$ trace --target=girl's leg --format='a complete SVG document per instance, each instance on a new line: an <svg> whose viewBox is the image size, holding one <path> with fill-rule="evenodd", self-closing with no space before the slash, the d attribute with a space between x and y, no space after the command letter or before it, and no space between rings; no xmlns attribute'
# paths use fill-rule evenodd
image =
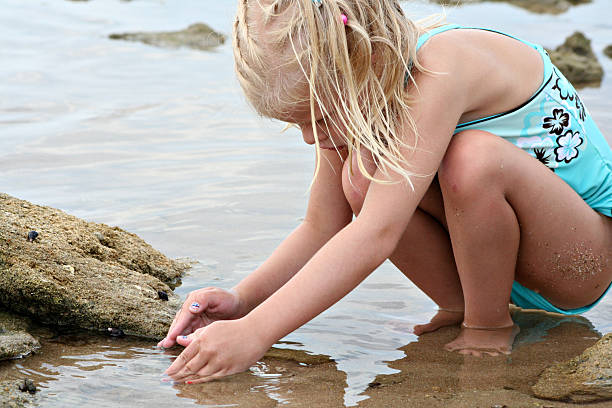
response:
<svg viewBox="0 0 612 408"><path fill-rule="evenodd" d="M445 225L444 211L439 184L435 179L416 211L390 259L397 268L438 305L439 310L429 323L415 326L413 332L417 335L436 330L440 327L462 323L464 313L464 301L461 286L454 259L449 235Z"/></svg>
<svg viewBox="0 0 612 408"><path fill-rule="evenodd" d="M464 301L458 274L455 265L449 236L445 226L444 210L440 188L436 178L432 184L419 206L390 259L407 277L439 306L440 310L428 324L414 326L414 333L418 335L438 329L439 327L458 324L463 320ZM355 215L359 214L370 181L366 178L355 174L348 180L348 168L346 164L343 173L343 183L345 195L351 206ZM366 167L372 174L376 168L371 160L364 160ZM352 168L358 168L356 164Z"/></svg>
<svg viewBox="0 0 612 408"><path fill-rule="evenodd" d="M483 349L509 352L514 333L508 307L512 283L515 280L527 287L538 292L558 307L566 309L581 307L592 303L604 292L612 279L612 220L592 210L575 191L549 169L527 153L501 138L483 131L468 130L454 136L438 173L452 245L465 300L464 328L458 338L447 345L448 349L478 355Z"/></svg>

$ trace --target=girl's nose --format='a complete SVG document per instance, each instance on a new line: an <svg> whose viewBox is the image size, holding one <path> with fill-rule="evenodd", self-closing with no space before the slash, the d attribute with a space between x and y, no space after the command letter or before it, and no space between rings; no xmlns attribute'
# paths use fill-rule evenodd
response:
<svg viewBox="0 0 612 408"><path fill-rule="evenodd" d="M302 128L303 139L305 143L311 145L315 144L314 133L311 126L307 128Z"/></svg>

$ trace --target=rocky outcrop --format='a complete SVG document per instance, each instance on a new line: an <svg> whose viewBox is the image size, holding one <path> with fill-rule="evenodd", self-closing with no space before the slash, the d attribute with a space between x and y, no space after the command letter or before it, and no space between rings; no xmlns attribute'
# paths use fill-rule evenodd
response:
<svg viewBox="0 0 612 408"><path fill-rule="evenodd" d="M29 324L28 319L8 313L0 310L0 360L4 360L24 357L30 354L40 348L39 342L31 335L27 331Z"/></svg>
<svg viewBox="0 0 612 408"><path fill-rule="evenodd" d="M568 361L554 365L546 369L540 376L538 381L532 388L535 396L546 399L567 401L582 403L612 400L612 333L608 333L593 346L587 349L580 355Z"/></svg>
<svg viewBox="0 0 612 408"><path fill-rule="evenodd" d="M214 31L209 25L202 23L197 23L190 25L187 29L171 32L141 32L109 34L110 39L137 41L156 46L168 48L172 48L187 47L202 50L209 50L222 44L225 42L225 35Z"/></svg>
<svg viewBox="0 0 612 408"><path fill-rule="evenodd" d="M188 266L167 258L135 235L114 227L82 220L56 209L36 205L0 193L0 305L15 313L30 316L43 324L66 325L105 331L110 327L118 327L127 334L155 338L163 338L181 302L171 289ZM161 299L159 291L166 292L168 300Z"/></svg>
<svg viewBox="0 0 612 408"><path fill-rule="evenodd" d="M438 3L449 6L477 3L489 1L490 2L505 2L525 9L535 13L558 14L565 12L572 6L591 2L593 0L432 0Z"/></svg>
<svg viewBox="0 0 612 408"><path fill-rule="evenodd" d="M552 61L561 71L567 78L571 82L575 85L597 84L601 82L603 75L603 69L598 60L591 47L591 41L580 32L576 32L568 37L562 45L549 52Z"/></svg>
<svg viewBox="0 0 612 408"><path fill-rule="evenodd" d="M611 58L612 58L612 44L610 45L608 45L603 51L605 55Z"/></svg>

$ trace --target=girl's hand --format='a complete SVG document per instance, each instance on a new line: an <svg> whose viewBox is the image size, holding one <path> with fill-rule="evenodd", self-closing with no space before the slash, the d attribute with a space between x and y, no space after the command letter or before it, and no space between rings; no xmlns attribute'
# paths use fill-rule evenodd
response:
<svg viewBox="0 0 612 408"><path fill-rule="evenodd" d="M217 320L229 320L241 317L240 304L240 299L237 293L218 288L209 287L191 292L176 315L173 321L166 337L158 343L158 347L170 348L174 345L178 336L191 334L197 330L208 325Z"/></svg>
<svg viewBox="0 0 612 408"><path fill-rule="evenodd" d="M176 381L191 384L205 382L215 379L247 370L252 365L263 356L270 346L257 332L254 328L250 327L245 319L226 321L217 321L204 328L199 329L187 336L181 336L177 338L178 343L187 347L165 372Z"/></svg>

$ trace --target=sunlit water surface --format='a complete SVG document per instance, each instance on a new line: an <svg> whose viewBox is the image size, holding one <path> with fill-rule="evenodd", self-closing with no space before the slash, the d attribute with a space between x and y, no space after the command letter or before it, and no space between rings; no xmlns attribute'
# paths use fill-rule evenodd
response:
<svg viewBox="0 0 612 408"><path fill-rule="evenodd" d="M3 0L0 23L0 190L35 203L53 206L88 220L119 226L137 234L170 257L185 257L199 261L176 290L182 297L195 288L211 285L231 287L256 267L299 222L304 213L308 187L313 168L313 152L294 130L282 133L280 123L259 119L247 106L234 76L230 41L211 52L182 49L162 49L138 43L108 40L108 34L117 32L175 30L200 21L230 35L234 1L156 0L71 2L59 0ZM295 343L282 345L331 356L347 377L344 399L346 405L354 405L365 397L360 395L377 374L395 372L385 363L404 356L397 348L416 340L410 327L431 317L435 305L389 264L385 264L338 304L283 340ZM11 378L31 374L41 375L45 406L106 406L111 402L129 402L130 406L160 405L195 406L195 399L178 397L175 389L159 381L159 374L170 364L170 357L153 348L151 343L115 342L97 335L86 339L88 354L58 356L35 371L18 362L12 364ZM447 9L448 19L465 25L494 27L554 48L576 29L586 33L607 73L612 73L612 62L600 51L612 41L612 27L607 0L597 0L557 16L537 15L499 2ZM600 87L581 90L581 97L606 135L612 135L612 80L608 74ZM612 296L585 315L599 332L612 332ZM421 2L406 2L405 9L414 16L424 16L440 8ZM253 369L261 378L261 387L253 392L264 392L274 398L274 380Z"/></svg>

